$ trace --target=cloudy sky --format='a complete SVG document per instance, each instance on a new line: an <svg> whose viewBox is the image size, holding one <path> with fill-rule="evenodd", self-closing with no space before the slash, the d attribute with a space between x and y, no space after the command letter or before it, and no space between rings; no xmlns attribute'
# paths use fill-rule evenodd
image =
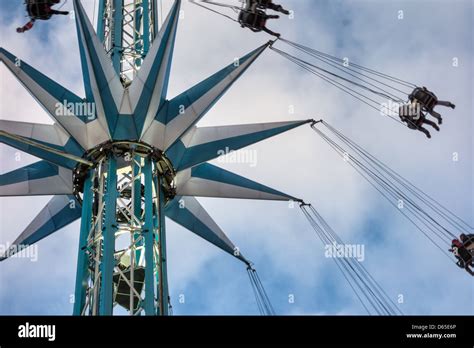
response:
<svg viewBox="0 0 474 348"><path fill-rule="evenodd" d="M458 106L455 110L442 109L445 121L441 131L428 141L422 134L408 130L298 68L271 51L266 51L199 124L203 126L318 118L323 118L474 225L473 148L473 4L471 0L376 1L372 0L280 0L288 8L294 10L295 18L273 21L269 26L289 39L429 87L442 99L451 100ZM365 265L394 301L402 294L405 302L398 305L405 314L474 314L474 281L452 263L306 126L249 147L259 155L257 165L216 163L220 166L312 203L347 243L365 244ZM289 208L287 203L212 199L199 199L211 215L246 256L254 262L278 314L361 314L365 313L332 260L324 257L324 249L299 210ZM258 314L244 265L169 220L167 228L170 293L175 314ZM0 264L0 314L71 314L74 286L79 226L77 221L39 243L39 256L36 263L26 259L10 259ZM169 92L172 97L267 41L269 36L242 29L235 23L183 1L183 17L179 24ZM32 31L19 36L14 29L27 21L21 0L0 0L0 45L79 95L84 95L75 24L69 17L57 17L48 22L38 22ZM6 69L0 66L0 119L50 123L50 119ZM0 198L0 243L12 242L51 197ZM4 173L35 161L32 156L21 154L19 161L15 161L16 150L1 145L0 172ZM83 0L91 18L95 17L94 0ZM452 162L453 152L459 153L459 161ZM169 8L172 0L163 0L164 8ZM62 9L72 9L72 1L68 1ZM453 58L458 58L459 66L453 67ZM184 295L184 303L177 302L180 295ZM287 301L290 295L294 296L294 304ZM405 17L398 19L400 9Z"/></svg>

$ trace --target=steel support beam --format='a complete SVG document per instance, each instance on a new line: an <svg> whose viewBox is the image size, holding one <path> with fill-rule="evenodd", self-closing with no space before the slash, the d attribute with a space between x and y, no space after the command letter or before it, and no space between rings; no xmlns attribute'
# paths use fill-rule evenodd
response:
<svg viewBox="0 0 474 348"><path fill-rule="evenodd" d="M105 21L106 5L106 0L99 0L98 10L97 25L97 35L101 42L104 42L105 34L104 30L106 25L104 22Z"/></svg>
<svg viewBox="0 0 474 348"><path fill-rule="evenodd" d="M123 21L123 0L113 0L113 9L112 34L112 50L111 55L112 61L114 68L119 75L121 72L121 65L122 55L123 47L122 49L123 29L122 25Z"/></svg>
<svg viewBox="0 0 474 348"><path fill-rule="evenodd" d="M87 254L88 240L89 233L91 229L92 219L92 199L93 201L92 182L93 178L91 170L86 179L84 186L82 208L82 212L80 232L78 252L77 267L75 290L73 313L73 315L81 315L85 304L88 278L87 274L88 268L88 258Z"/></svg>
<svg viewBox="0 0 474 348"><path fill-rule="evenodd" d="M158 176L155 177L156 187L159 188L157 193L158 197L157 196L159 210L157 215L158 217L158 227L157 240L159 248L159 256L160 264L159 279L158 283L160 298L160 315L169 315L169 295L167 277L166 245L166 229L164 209L165 203L165 196L163 190L161 186L161 178Z"/></svg>
<svg viewBox="0 0 474 348"><path fill-rule="evenodd" d="M99 313L102 315L112 315L113 299L113 277L115 262L114 254L115 250L115 232L117 228L116 213L117 187L117 172L116 159L113 155L108 158L108 164L105 200L105 221L103 235L103 260L101 264L101 291L99 305Z"/></svg>
<svg viewBox="0 0 474 348"><path fill-rule="evenodd" d="M143 61L146 56L151 45L158 32L157 4L157 0L100 0L98 13L97 32L98 36L103 43L105 48L112 60L114 68L121 77L123 83L126 84L133 80Z"/></svg>
<svg viewBox="0 0 474 348"><path fill-rule="evenodd" d="M146 315L155 315L156 311L154 301L155 296L154 277L154 268L155 264L154 259L154 236L155 230L154 226L153 197L153 190L152 167L150 159L145 159L144 172L144 177L145 181L144 185L145 189L145 224L143 232L145 237L145 311Z"/></svg>
<svg viewBox="0 0 474 348"><path fill-rule="evenodd" d="M163 160L143 151L137 155L134 146L130 146L129 152L123 152L123 144L120 151L113 148L96 159L97 164L89 170L83 184L81 230L78 254L78 261L74 310L74 315L112 315L124 310L131 315L168 315L168 292L166 276L166 250L164 212L166 197L160 178L169 168L164 167Z"/></svg>

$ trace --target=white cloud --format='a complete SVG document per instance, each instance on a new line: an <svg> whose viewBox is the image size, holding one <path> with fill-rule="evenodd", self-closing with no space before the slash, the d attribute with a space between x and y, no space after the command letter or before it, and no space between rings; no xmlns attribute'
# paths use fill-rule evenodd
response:
<svg viewBox="0 0 474 348"><path fill-rule="evenodd" d="M455 111L445 110L445 125L429 142L422 135L402 127L302 71L268 50L204 118L199 125L219 125L322 117L427 191L467 218L472 218L472 79L472 22L465 10L470 1L461 1L451 4L440 1L427 8L419 1L398 1L379 3L371 1L346 2L326 1L316 6L312 1L281 1L296 12L295 20L282 19L269 25L289 38L326 52L351 57L355 61L428 86L442 98L451 99L458 105ZM402 308L408 314L473 314L472 280L442 255L381 198L307 127L303 127L251 147L258 151L258 165L252 169L245 165L217 164L235 172L313 203L346 242L366 242L367 267L392 297L404 293L406 301ZM248 258L255 262L270 293L278 295L275 300L283 313L320 313L318 295L330 277L341 281L333 306L327 305L327 313L363 313L332 262L322 256L323 249L297 209L288 209L286 203L207 199L199 199ZM237 24L183 2L184 18L180 23L175 50L169 94L174 96L268 40L268 36L241 29ZM28 307L20 305L22 301L56 301L61 304L55 312L67 313L70 309L64 301L73 290L78 227L76 223L40 243L41 260L36 264L9 259L1 264L0 276L11 285L7 288L1 287L0 304L11 313L39 312L43 307L29 303ZM204 295L198 308L209 313L233 313L239 311L239 303L232 297L250 293L237 281L245 281L244 265L239 275L227 273L224 266L239 270L233 259L220 265L227 255L171 223L168 226L170 287L174 298L183 291L194 291ZM74 22L64 18L56 18L49 23L37 23L43 27L50 26L47 45L35 30L22 36L15 35L14 27L25 18L17 16L13 21L0 23L1 31L13 33L2 39L2 45L46 74L79 94L83 94ZM47 123L47 116L2 66L0 118ZM46 198L0 198L2 229L0 242L14 239L46 202ZM363 234L368 222L384 212L392 214L378 233L385 236L384 244L371 244ZM283 305L284 292L296 291L303 300L293 307ZM451 155L455 150L461 154L461 161L453 165ZM204 283L209 274L220 274L215 283ZM42 291L31 295L27 290L40 283ZM461 67L452 68L452 56L460 57ZM399 22L395 16L399 9L405 10L405 19ZM10 161L2 161L2 172L11 170ZM2 159L11 157L11 151L3 150ZM289 105L295 105L296 114L288 114ZM89 14L92 14L93 1L87 1ZM28 164L26 158L15 166ZM220 300L212 300L222 292ZM425 14L420 16L421 6Z"/></svg>

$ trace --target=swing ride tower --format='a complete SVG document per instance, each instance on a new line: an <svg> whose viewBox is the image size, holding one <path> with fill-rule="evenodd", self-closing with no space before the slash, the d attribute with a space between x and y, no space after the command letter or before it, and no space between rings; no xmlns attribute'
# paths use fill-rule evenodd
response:
<svg viewBox="0 0 474 348"><path fill-rule="evenodd" d="M181 5L181 0L174 0L165 20L158 23L158 0L99 0L97 31L93 27L80 0L73 0L74 12L84 84L85 98L79 97L4 48L0 48L0 60L30 93L56 123L49 125L0 120L0 142L38 157L40 161L0 175L0 196L20 196L49 195L53 197L1 257L0 261L60 230L80 218L80 229L73 315L110 315L127 313L131 315L168 315L171 311L168 293L165 216L244 263L259 296L265 293L252 265L220 228L195 197L205 197L289 201L296 198L208 163L219 156L222 150L234 151L312 122L305 120L208 127L196 127L198 122L271 44L267 43L239 58L235 58L225 67L171 99L167 99L167 90Z"/></svg>
<svg viewBox="0 0 474 348"><path fill-rule="evenodd" d="M144 314L149 315L167 315L169 305L166 266L166 243L164 214L163 210L167 200L174 197L173 183L175 171L163 152L142 142L124 140L102 143L87 152L86 157L93 165L78 164L74 171L74 183L77 197L82 201L82 208L74 309L74 315L111 315L116 304L126 309L130 315ZM112 63L113 68L125 88L133 82L158 32L157 0L100 0L98 11L97 35Z"/></svg>
<svg viewBox="0 0 474 348"><path fill-rule="evenodd" d="M53 197L5 252L0 257L2 261L80 219L80 226L73 314L78 315L109 315L126 313L130 315L170 315L171 310L167 278L166 234L165 217L172 220L245 264L260 313L274 315L274 310L253 265L219 227L195 197L207 197L256 200L297 201L320 240L327 244L344 244L314 208L297 198L230 172L208 162L222 154L237 150L307 124L345 158L347 152L326 134L315 127L317 123L326 126L346 146L367 158L373 158L324 121L305 120L203 127L196 125L234 83L243 75L267 48L346 92L353 92L348 83L385 100L402 101L401 97L393 91L404 93L400 88L412 88L413 84L353 63L346 67L341 59L281 38L280 41L338 70L330 71L274 47L271 41L257 48L171 99L166 99L178 23L181 13L181 0L175 0L164 21L157 21L164 11L158 9L158 0L99 0L97 30L92 25L80 1L73 0L85 95L83 99L0 46L0 60L54 120L52 125L0 120L0 142L39 158L39 161L0 175L0 197L45 195ZM343 259L338 265L367 312L392 315L400 312L386 294L361 265ZM448 243L455 236L419 207L424 204L449 222L462 220L456 216L451 217L414 187L389 185L390 179L407 184L390 170L384 180L370 171L374 184L379 184L398 200L404 188L422 198L420 204L412 204L412 198L406 196L407 209L423 222L429 216L435 233ZM388 169L378 161L373 161L375 171ZM337 74L345 68L351 69L346 74L359 81ZM379 103L370 96L371 106L379 111ZM351 284L350 278L356 283L361 295ZM335 83L334 77L348 84ZM398 85L390 86L388 80Z"/></svg>

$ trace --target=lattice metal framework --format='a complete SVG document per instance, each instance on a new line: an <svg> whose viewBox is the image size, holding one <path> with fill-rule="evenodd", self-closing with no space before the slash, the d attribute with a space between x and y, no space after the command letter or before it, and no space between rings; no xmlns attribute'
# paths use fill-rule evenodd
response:
<svg viewBox="0 0 474 348"><path fill-rule="evenodd" d="M119 72L123 83L128 84L132 81L140 67L158 31L157 0L101 0L99 6L97 28L98 37L103 41L106 52L111 56L115 71Z"/></svg>
<svg viewBox="0 0 474 348"><path fill-rule="evenodd" d="M122 142L92 150L88 157L95 165L91 170L83 163L76 168L74 181L78 199L82 200L82 216L76 287L76 298L74 310L75 315L110 315L118 304L132 315L146 314L151 315L159 314L164 315L168 314L168 292L166 274L165 228L163 207L174 194L173 180L174 172L168 160L163 154L144 145Z"/></svg>

